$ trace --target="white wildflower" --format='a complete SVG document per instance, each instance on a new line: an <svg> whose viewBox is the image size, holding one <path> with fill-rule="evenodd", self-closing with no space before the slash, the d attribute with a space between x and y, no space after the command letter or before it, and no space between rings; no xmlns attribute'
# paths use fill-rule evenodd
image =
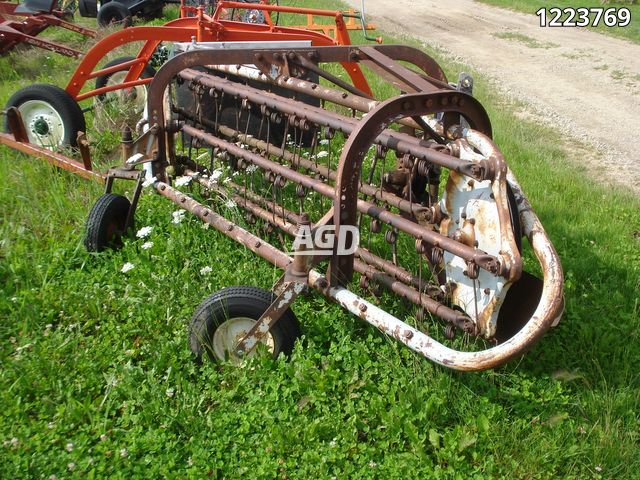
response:
<svg viewBox="0 0 640 480"><path fill-rule="evenodd" d="M234 173L233 171L232 177L235 177L239 175L240 173L239 171L235 171Z"/></svg>
<svg viewBox="0 0 640 480"><path fill-rule="evenodd" d="M175 392L173 388L167 388L165 392L166 396L170 398L174 396Z"/></svg>
<svg viewBox="0 0 640 480"><path fill-rule="evenodd" d="M309 155L309 152L303 152L303 157L309 157L310 153Z"/></svg>
<svg viewBox="0 0 640 480"><path fill-rule="evenodd" d="M120 448L120 455L123 459L124 458L128 457L129 452L128 451L126 448L122 448L121 450Z"/></svg>
<svg viewBox="0 0 640 480"><path fill-rule="evenodd" d="M27 343L26 345L20 346L16 348L16 353L20 353L24 350L29 349L34 345L31 343Z"/></svg>
<svg viewBox="0 0 640 480"><path fill-rule="evenodd" d="M118 384L118 380L114 374L109 374L111 375L106 376L106 382L107 386L112 387L116 387Z"/></svg>
<svg viewBox="0 0 640 480"><path fill-rule="evenodd" d="M129 165L135 164L136 163L144 158L144 155L141 153L136 153L127 159L126 163Z"/></svg>
<svg viewBox="0 0 640 480"><path fill-rule="evenodd" d="M65 447L66 451L68 452L72 452L74 448L74 444L72 442L68 442Z"/></svg>
<svg viewBox="0 0 640 480"><path fill-rule="evenodd" d="M329 152L325 151L321 151L316 154L316 158L324 158L328 156L329 156Z"/></svg>
<svg viewBox="0 0 640 480"><path fill-rule="evenodd" d="M177 224L181 223L184 218L185 212L184 210L177 210L172 213L173 220L172 218L172 223Z"/></svg>
<svg viewBox="0 0 640 480"><path fill-rule="evenodd" d="M17 303L18 302L18 298L14 296L11 299L11 300L13 303Z"/></svg>
<svg viewBox="0 0 640 480"><path fill-rule="evenodd" d="M599 465L598 464L595 468L596 471L598 472L602 472L603 468Z"/></svg>
<svg viewBox="0 0 640 480"><path fill-rule="evenodd" d="M335 447L336 445L336 440L338 439L334 438L330 441L329 445L332 447Z"/></svg>
<svg viewBox="0 0 640 480"><path fill-rule="evenodd" d="M329 143L329 139L321 139L319 142L320 145L328 145Z"/></svg>
<svg viewBox="0 0 640 480"><path fill-rule="evenodd" d="M71 462L69 463L68 463L67 467L69 471L73 471L74 470L76 465L74 464L76 463Z"/></svg>
<svg viewBox="0 0 640 480"><path fill-rule="evenodd" d="M249 174L251 174L258 170L258 166L254 164L250 164L246 169L246 172Z"/></svg>
<svg viewBox="0 0 640 480"><path fill-rule="evenodd" d="M369 462L369 466L370 468L374 468L377 467L377 463L372 460L372 461Z"/></svg>
<svg viewBox="0 0 640 480"><path fill-rule="evenodd" d="M134 264L130 263L131 262L126 262L123 266L121 270L122 273L126 273L135 268Z"/></svg>
<svg viewBox="0 0 640 480"><path fill-rule="evenodd" d="M231 178L229 177L228 177L223 180L223 184L227 184L227 183L231 182Z"/></svg>
<svg viewBox="0 0 640 480"><path fill-rule="evenodd" d="M14 448L18 446L19 442L18 438L14 437L10 440L10 442L11 446L14 447Z"/></svg>
<svg viewBox="0 0 640 480"><path fill-rule="evenodd" d="M103 434L100 435L100 440L102 441L106 441L107 439L107 435L103 433Z"/></svg>
<svg viewBox="0 0 640 480"><path fill-rule="evenodd" d="M230 199L225 202L225 206L228 208L235 208L237 206L235 202L232 200Z"/></svg>
<svg viewBox="0 0 640 480"><path fill-rule="evenodd" d="M206 229L205 230L210 228L210 224L207 223L203 223L201 227L202 229Z"/></svg>
<svg viewBox="0 0 640 480"><path fill-rule="evenodd" d="M178 177L175 181L175 186L179 187L181 186L185 186L189 184L191 182L192 178L191 176L180 176L182 177Z"/></svg>
<svg viewBox="0 0 640 480"><path fill-rule="evenodd" d="M47 428L52 429L56 428L55 427L55 423L53 422L48 422L47 427Z"/></svg>
<svg viewBox="0 0 640 480"><path fill-rule="evenodd" d="M145 189L146 188L154 184L157 180L154 176L146 178L142 185Z"/></svg>
<svg viewBox="0 0 640 480"><path fill-rule="evenodd" d="M223 175L223 171L220 169L215 169L211 174L210 179L213 183L217 183L218 179Z"/></svg>
<svg viewBox="0 0 640 480"><path fill-rule="evenodd" d="M192 467L194 463L191 457L189 457L187 463L187 465L191 467L191 465Z"/></svg>
<svg viewBox="0 0 640 480"><path fill-rule="evenodd" d="M143 244L142 244L141 248L144 250L147 250L153 247L154 246L154 242L150 241L148 241Z"/></svg>
<svg viewBox="0 0 640 480"><path fill-rule="evenodd" d="M212 271L212 267L208 266L206 266L200 269L200 273L201 275L205 275L211 273Z"/></svg>
<svg viewBox="0 0 640 480"><path fill-rule="evenodd" d="M49 480L57 480L57 476L54 474L53 474L49 476Z"/></svg>
<svg viewBox="0 0 640 480"><path fill-rule="evenodd" d="M139 238L144 238L150 235L153 229L153 227L151 226L146 226L142 228L136 233L136 236Z"/></svg>

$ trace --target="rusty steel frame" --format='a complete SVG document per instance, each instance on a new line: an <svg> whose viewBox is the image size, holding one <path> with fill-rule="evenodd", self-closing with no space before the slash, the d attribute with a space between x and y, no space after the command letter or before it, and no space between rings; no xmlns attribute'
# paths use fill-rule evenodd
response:
<svg viewBox="0 0 640 480"><path fill-rule="evenodd" d="M458 370L479 370L499 365L523 353L560 319L563 309L563 275L558 257L548 237L499 150L491 140L491 123L479 101L450 87L436 63L422 53L407 46L344 46L254 50L194 51L181 54L164 65L151 82L148 98L148 119L157 141L146 156L156 191L284 271L276 300L237 347L237 355L246 354L306 286L314 289L436 363ZM543 270L542 295L534 312L509 340L481 351L456 351L347 290L354 271L471 335L494 334L497 312L490 318L474 317L445 305L443 298L456 299L456 285L439 285L422 279L403 267L360 247L354 254L316 257L295 268L301 256L290 256L264 240L170 185L166 167L177 162L171 137L181 131L194 142L228 154L273 176L299 185L331 200L332 206L319 222L323 224L356 225L363 214L415 239L425 252L439 251L464 261L466 275L473 283L480 274L498 279L493 307L498 310L503 299L497 292L518 281L522 272L522 262L512 223L508 188L513 194L523 236L527 238ZM375 144L422 162L450 169L452 178L462 177L490 189L500 250L490 254L465 240L447 232L452 198L457 194L451 179L439 205L428 207L368 184L360 175L365 154ZM179 120L168 120L163 94L175 78L194 86L194 90L215 92L248 102L267 112L275 112L296 127L304 130L309 124L345 133L346 141L336 169L320 167L296 153L199 116L178 106L171 111ZM381 102L348 88L336 89L291 77L289 70L292 65L309 70L309 63L363 63L407 93ZM229 186L236 192L229 197L250 214L294 237L304 217L235 183L223 188L201 175L201 167L175 167L209 189L222 195ZM284 87L366 113L359 120L193 69L205 65L237 75L246 64L254 64L261 70L249 78ZM388 126L394 123L441 138L421 139ZM328 260L327 274L318 273L314 266ZM379 200L398 209L398 215L376 204ZM429 115L446 113L438 123ZM324 180L302 172L299 168L323 176ZM463 117L468 127L455 120ZM412 70L399 61L412 63ZM236 145L237 140L251 148Z"/></svg>
<svg viewBox="0 0 640 480"><path fill-rule="evenodd" d="M17 11L18 3L6 2L0 2L0 54L5 53L18 44L24 43L58 53L62 55L79 58L83 53L52 41L35 37L50 26L56 26L92 38L98 36L96 31L67 21L63 19L64 14L61 10L53 8L48 12L28 13ZM12 17L16 17L15 21Z"/></svg>

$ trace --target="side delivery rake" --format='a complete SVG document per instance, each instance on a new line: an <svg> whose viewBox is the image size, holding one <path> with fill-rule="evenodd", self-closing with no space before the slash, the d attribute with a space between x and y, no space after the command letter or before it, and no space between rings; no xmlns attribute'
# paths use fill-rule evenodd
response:
<svg viewBox="0 0 640 480"><path fill-rule="evenodd" d="M560 319L563 309L563 273L555 249L517 181L491 137L491 125L483 106L467 92L471 79L452 87L435 61L418 50L402 45L186 51L167 62L151 81L148 98L148 128L137 140L125 143L125 167L110 170L106 192L94 206L88 220L86 246L95 251L114 244L132 222L137 199L144 184L285 272L270 293L253 287L228 287L207 298L193 314L189 343L196 356L240 361L262 343L273 355L290 351L300 328L290 306L305 291L313 289L435 363L459 370L479 370L497 366L523 353ZM363 67L387 81L387 98L376 98L340 78L340 67ZM116 178L137 180L133 202L110 191ZM523 271L523 255L538 260L543 280ZM320 76L321 82L302 80L310 71ZM184 102L185 89L192 98Z"/></svg>
<svg viewBox="0 0 640 480"><path fill-rule="evenodd" d="M0 54L6 53L19 44L23 43L55 52L70 57L80 57L83 53L55 42L35 37L50 26L57 26L80 34L87 37L96 37L97 32L66 20L66 14L58 8L58 0L27 0L21 4L10 2L0 2Z"/></svg>

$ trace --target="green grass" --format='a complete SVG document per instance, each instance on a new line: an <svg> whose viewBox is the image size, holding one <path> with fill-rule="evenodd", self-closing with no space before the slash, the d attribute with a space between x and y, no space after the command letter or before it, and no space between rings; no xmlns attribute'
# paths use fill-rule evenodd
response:
<svg viewBox="0 0 640 480"><path fill-rule="evenodd" d="M540 48L544 49L555 48L560 45L550 42L540 42L533 38L523 34L515 32L501 32L499 33L493 34L494 37L516 41L522 43L526 46L530 48Z"/></svg>
<svg viewBox="0 0 640 480"><path fill-rule="evenodd" d="M597 175L588 176L574 164L566 142L550 129L518 119L513 112L523 106L508 103L492 91L486 78L476 75L476 93L491 114L497 143L522 184L558 250L566 273L566 312L562 322L521 360L494 371L462 375L433 365L314 294L295 303L294 308L306 334L289 360L254 360L243 369L193 363L187 344L187 324L196 306L207 295L225 286L241 283L269 288L280 272L189 216L180 225L171 223L172 204L146 192L138 208L137 226L153 225L151 238L128 241L122 250L99 255L86 254L81 242L84 219L102 188L5 148L0 149L0 468L3 478L208 478L577 478L636 478L640 463L639 443L640 285L640 202L628 193L599 186ZM0 103L24 84L42 80L64 85L75 63L58 56L30 50L0 58ZM451 78L466 66L448 62L446 69ZM126 261L136 266L125 275L120 271ZM213 266L212 274L200 275L203 266ZM140 247L147 239L155 243L148 251Z"/></svg>
<svg viewBox="0 0 640 480"><path fill-rule="evenodd" d="M578 0L541 1L525 0L479 0L485 3L522 12L532 14L531 20L532 24L539 25L539 19L535 16L535 12L544 7L548 9L552 7L556 7L563 8L570 7L574 8L583 7L621 8L622 7L628 8L631 14L631 21L626 27L608 27L601 21L597 27L588 27L605 34L627 39L637 43L640 42L640 5L636 0L612 2L586 2ZM547 15L547 22L551 19ZM559 20L564 20L564 16Z"/></svg>

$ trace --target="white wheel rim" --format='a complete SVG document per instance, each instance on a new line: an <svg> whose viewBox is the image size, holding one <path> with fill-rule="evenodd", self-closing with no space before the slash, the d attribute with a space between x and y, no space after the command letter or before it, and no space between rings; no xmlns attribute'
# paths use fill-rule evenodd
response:
<svg viewBox="0 0 640 480"><path fill-rule="evenodd" d="M109 100L113 99L120 103L127 103L131 102L135 106L136 112L143 110L146 104L147 94L147 88L143 85L139 85L134 87L112 91L105 94L106 99ZM109 78L106 85L109 86L122 84L129 70L114 72Z"/></svg>
<svg viewBox="0 0 640 480"><path fill-rule="evenodd" d="M28 100L19 106L18 108L27 131L29 142L35 144L51 149L63 144L66 132L65 126L61 116L50 103L42 100Z"/></svg>
<svg viewBox="0 0 640 480"><path fill-rule="evenodd" d="M246 317L235 317L226 321L219 326L214 333L212 341L212 347L213 353L218 361L230 360L234 365L239 363L243 360L235 354L235 350L238 344L256 323L256 320ZM270 353L274 352L275 346L273 337L271 333L267 333L262 342L267 348ZM255 355L255 349L250 352L249 357Z"/></svg>

